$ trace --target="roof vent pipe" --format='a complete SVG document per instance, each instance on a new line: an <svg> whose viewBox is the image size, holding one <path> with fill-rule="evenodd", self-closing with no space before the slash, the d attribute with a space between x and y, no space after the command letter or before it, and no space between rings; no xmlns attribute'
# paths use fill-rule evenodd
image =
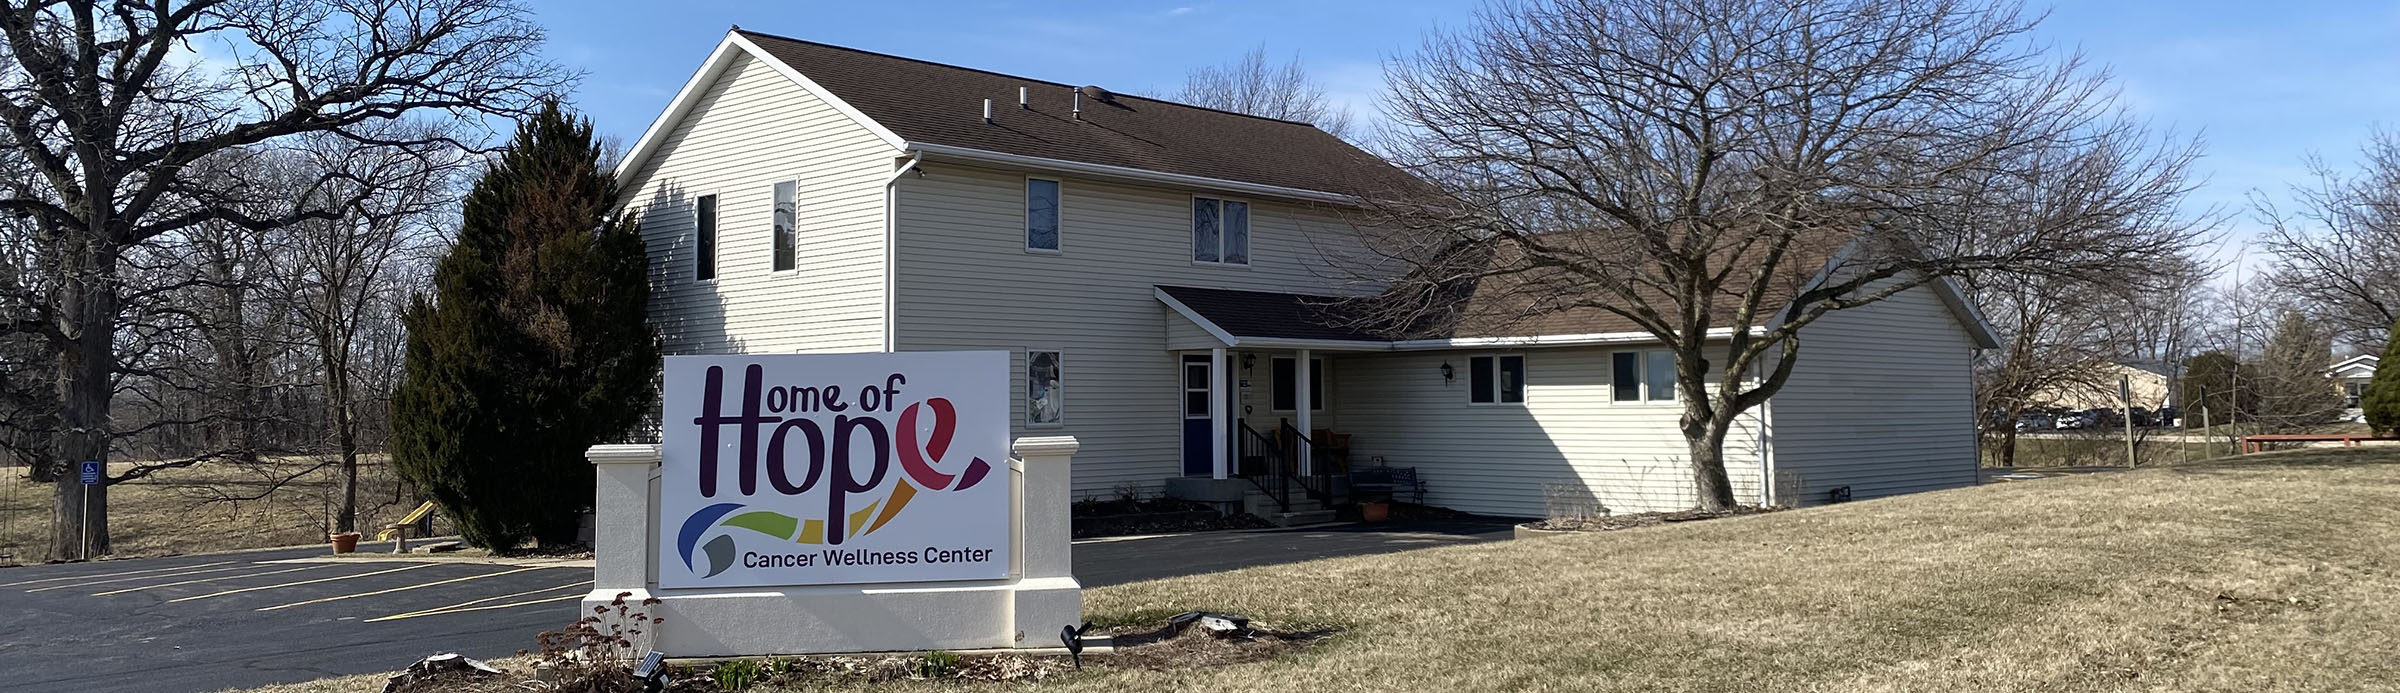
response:
<svg viewBox="0 0 2400 693"><path fill-rule="evenodd" d="M1082 93L1082 89L1078 88L1073 90L1072 113L1073 119L1080 120L1080 115L1081 109L1080 104Z"/></svg>
<svg viewBox="0 0 2400 693"><path fill-rule="evenodd" d="M987 98L983 100L983 121L988 125L993 124L992 107L991 100Z"/></svg>
<svg viewBox="0 0 2400 693"><path fill-rule="evenodd" d="M1019 101L1021 109L1030 109L1028 98L1028 87L1021 86L1019 90Z"/></svg>

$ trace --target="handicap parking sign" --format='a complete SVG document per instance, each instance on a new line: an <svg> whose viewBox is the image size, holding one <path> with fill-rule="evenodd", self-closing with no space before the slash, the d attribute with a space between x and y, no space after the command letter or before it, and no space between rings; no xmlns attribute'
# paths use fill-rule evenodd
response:
<svg viewBox="0 0 2400 693"><path fill-rule="evenodd" d="M81 483L87 485L95 485L99 483L102 467L102 463L98 461L85 461L80 464Z"/></svg>

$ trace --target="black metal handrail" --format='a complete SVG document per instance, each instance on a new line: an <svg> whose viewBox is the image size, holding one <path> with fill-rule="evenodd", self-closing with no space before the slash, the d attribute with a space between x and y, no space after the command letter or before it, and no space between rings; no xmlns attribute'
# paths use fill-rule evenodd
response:
<svg viewBox="0 0 2400 693"><path fill-rule="evenodd" d="M1260 461L1256 468L1237 468L1237 475L1250 480L1254 485L1275 501L1281 511L1290 512L1289 457L1280 444L1241 421L1237 421L1238 432L1236 464L1255 459Z"/></svg>
<svg viewBox="0 0 2400 693"><path fill-rule="evenodd" d="M1288 420L1282 420L1280 427L1285 441L1294 448L1308 450L1309 474L1299 474L1297 469L1287 470L1287 475L1291 476L1309 497L1329 503L1336 501L1332 487L1335 475L1327 468L1328 460L1323 449L1312 439ZM1297 458L1296 451L1287 451L1286 459Z"/></svg>

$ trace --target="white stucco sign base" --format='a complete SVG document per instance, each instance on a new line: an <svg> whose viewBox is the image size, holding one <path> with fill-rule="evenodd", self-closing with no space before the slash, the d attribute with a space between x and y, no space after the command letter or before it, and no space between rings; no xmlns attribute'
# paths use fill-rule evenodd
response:
<svg viewBox="0 0 2400 693"><path fill-rule="evenodd" d="M1073 437L1026 438L1007 443L1006 352L668 357L661 445L605 445L587 453L597 468L595 586L582 602L585 615L619 601L665 621L650 628L650 648L675 657L1055 647L1060 628L1081 622L1081 587L1071 575L1069 503Z"/></svg>

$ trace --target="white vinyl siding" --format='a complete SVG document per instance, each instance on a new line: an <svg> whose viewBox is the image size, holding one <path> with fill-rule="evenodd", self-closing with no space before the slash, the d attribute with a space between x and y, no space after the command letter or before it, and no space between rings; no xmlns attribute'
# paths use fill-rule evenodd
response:
<svg viewBox="0 0 2400 693"><path fill-rule="evenodd" d="M1680 407L1611 407L1611 351L1603 347L1558 347L1524 351L1526 387L1523 406L1471 405L1466 376L1446 383L1439 372L1443 362L1463 367L1473 355L1459 352L1407 352L1395 354L1346 354L1339 358L1341 432L1351 434L1353 465L1366 464L1370 456L1383 456L1387 465L1418 468L1432 505L1501 516L1534 517L1543 516L1545 484L1556 484L1588 494L1613 512L1673 511L1695 507L1697 500L1685 445L1677 426ZM1727 467L1738 499L1749 504L1759 501L1758 418L1755 412L1742 418L1726 443Z"/></svg>
<svg viewBox="0 0 2400 693"><path fill-rule="evenodd" d="M1803 345L1788 383L1771 401L1780 503L1821 504L1835 487L1850 486L1853 500L1974 484L1978 478L1978 442L1973 410L1972 341L1948 306L1929 288L1917 288L1866 306L1831 313L1803 329Z"/></svg>
<svg viewBox="0 0 2400 693"><path fill-rule="evenodd" d="M926 175L900 179L897 333L901 350L1012 349L1015 369L1024 368L1023 344L1066 346L1069 362L1062 375L1072 411L1058 428L1040 429L1040 435L1075 435L1080 442L1074 485L1077 494L1108 493L1121 483L1155 488L1163 479L1180 475L1182 401L1180 354L1167 348L1170 337L1204 355L1208 346L1197 327L1172 328L1182 320L1155 298L1154 285L1331 293L1348 291L1338 272L1323 267L1322 248L1338 248L1349 232L1339 219L1298 206L1252 200L1249 271L1234 272L1192 262L1190 251L1192 192L1070 178L1061 181L1074 199L1061 207L1061 228L1077 230L1067 253L1056 255L1027 253L1023 245L1024 174L929 160L920 165ZM1262 354L1253 379L1262 400L1267 366ZM1027 435L1024 411L1016 411L1014 435ZM1022 409L1022 381L1011 399Z"/></svg>
<svg viewBox="0 0 2400 693"><path fill-rule="evenodd" d="M688 114L660 137L658 149L642 168L624 179L625 202L642 210L640 221L652 268L651 316L661 329L668 354L869 351L881 348L883 329L883 203L881 183L899 154L863 127L768 67L742 55L702 89ZM706 193L718 194L715 281L695 282L692 197ZM795 182L794 271L777 273L774 224L777 182Z"/></svg>

